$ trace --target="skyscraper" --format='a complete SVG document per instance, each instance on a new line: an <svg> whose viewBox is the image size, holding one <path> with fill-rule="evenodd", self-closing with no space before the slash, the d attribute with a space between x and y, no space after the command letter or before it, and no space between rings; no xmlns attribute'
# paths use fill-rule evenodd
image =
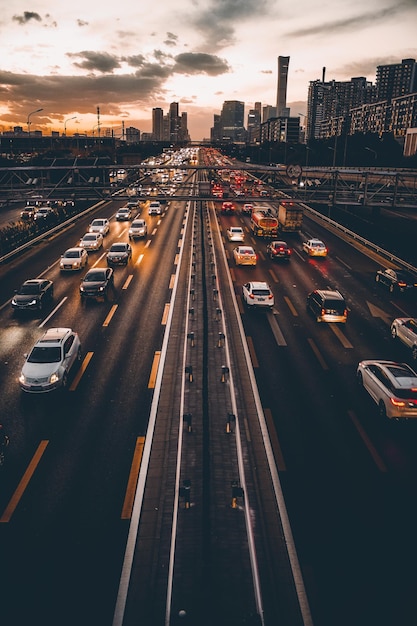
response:
<svg viewBox="0 0 417 626"><path fill-rule="evenodd" d="M278 56L278 78L277 89L276 112L277 117L289 117L289 111L286 106L287 88L287 83L289 62L290 58L289 56Z"/></svg>
<svg viewBox="0 0 417 626"><path fill-rule="evenodd" d="M163 112L162 108L157 107L152 109L152 134L155 141L162 141L164 137L163 136Z"/></svg>

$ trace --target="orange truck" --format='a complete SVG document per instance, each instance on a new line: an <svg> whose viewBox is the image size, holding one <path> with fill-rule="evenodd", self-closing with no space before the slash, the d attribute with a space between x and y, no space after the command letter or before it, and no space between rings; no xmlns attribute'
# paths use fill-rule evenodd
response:
<svg viewBox="0 0 417 626"><path fill-rule="evenodd" d="M256 209L252 212L251 217L251 229L254 235L260 237L269 238L276 237L278 233L278 219L275 217L273 215L268 208L264 209Z"/></svg>

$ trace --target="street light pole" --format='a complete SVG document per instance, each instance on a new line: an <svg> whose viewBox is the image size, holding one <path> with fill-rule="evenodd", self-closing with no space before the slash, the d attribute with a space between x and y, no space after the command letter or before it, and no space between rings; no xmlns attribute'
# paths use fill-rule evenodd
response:
<svg viewBox="0 0 417 626"><path fill-rule="evenodd" d="M39 108L39 109L33 111L28 114L27 120L28 136L30 136L30 126L31 122L30 121L30 117L34 114L43 111L43 108Z"/></svg>
<svg viewBox="0 0 417 626"><path fill-rule="evenodd" d="M74 117L68 118L69 119L65 120L64 125L64 136L66 136L66 128L67 122L68 122L72 120L77 119L75 115Z"/></svg>

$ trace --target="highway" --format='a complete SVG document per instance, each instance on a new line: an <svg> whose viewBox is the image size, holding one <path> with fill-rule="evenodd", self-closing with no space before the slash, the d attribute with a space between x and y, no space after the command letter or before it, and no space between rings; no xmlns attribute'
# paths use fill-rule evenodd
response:
<svg viewBox="0 0 417 626"><path fill-rule="evenodd" d="M414 365L409 352L390 338L389 326L394 317L417 314L417 303L383 291L373 278L384 260L306 216L301 233L286 237L294 252L289 264L272 263L265 254L266 242L251 237L247 215L219 216L219 202L170 200L161 216L147 216L148 238L134 242L131 266L115 269L115 291L108 302L80 303L78 274L60 275L58 264L61 253L79 240L94 217L109 217L112 226L104 247L127 238L128 223L113 220L121 201L105 202L1 267L0 339L1 415L11 441L0 475L0 528L5 584L2 623L15 626L34 620L46 625L93 624L120 626L189 623L202 625L273 624L331 626L411 623L416 576L413 568L417 550L413 496L416 479L416 423L382 423L375 406L355 382L357 361L372 357L399 359ZM82 342L83 360L68 390L34 397L20 392L18 379L24 356L44 329L53 326L76 328ZM318 324L306 313L305 296L316 287L338 287L348 301L349 317L346 326ZM45 276L54 281L55 299L49 310L27 317L14 314L9 303L15 289L24 279ZM241 285L248 280L267 280L275 294L273 311L248 311L242 305ZM236 267L224 232L230 224L243 226L246 241L258 251L257 267ZM302 251L302 240L316 235L330 248L327 259L309 259ZM104 252L91 253L89 265L105 265Z"/></svg>

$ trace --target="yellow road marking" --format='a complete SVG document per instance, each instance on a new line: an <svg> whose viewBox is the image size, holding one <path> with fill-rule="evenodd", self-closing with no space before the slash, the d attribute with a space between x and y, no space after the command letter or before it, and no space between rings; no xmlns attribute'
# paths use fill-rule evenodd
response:
<svg viewBox="0 0 417 626"><path fill-rule="evenodd" d="M165 305L161 323L162 325L166 325L169 312L170 308L170 303L166 303Z"/></svg>
<svg viewBox="0 0 417 626"><path fill-rule="evenodd" d="M135 265L139 265L141 262L144 256L142 253L141 255L139 255L138 259L135 264Z"/></svg>
<svg viewBox="0 0 417 626"><path fill-rule="evenodd" d="M324 370L328 370L328 366L326 363L319 350L312 339L308 337L308 342L310 345L315 355L323 369Z"/></svg>
<svg viewBox="0 0 417 626"><path fill-rule="evenodd" d="M132 274L128 276L123 286L122 287L123 290L127 289L129 285L133 278L133 276Z"/></svg>
<svg viewBox="0 0 417 626"><path fill-rule="evenodd" d="M256 352L254 346L253 341L251 337L246 338L251 358L253 367L255 368L259 367L259 364L256 356Z"/></svg>
<svg viewBox="0 0 417 626"><path fill-rule="evenodd" d="M151 388L150 389L155 387L156 379L161 353L160 351L156 351L155 353L150 376L148 383L148 388Z"/></svg>
<svg viewBox="0 0 417 626"><path fill-rule="evenodd" d="M74 391L78 385L78 384L88 365L94 353L92 352L88 352L85 357L82 364L75 377L69 389L69 391Z"/></svg>
<svg viewBox="0 0 417 626"><path fill-rule="evenodd" d="M138 437L136 441L135 451L134 453L124 502L121 515L121 519L130 519L133 507L136 488L143 452L145 437Z"/></svg>
<svg viewBox="0 0 417 626"><path fill-rule="evenodd" d="M277 466L280 471L286 471L286 466L280 445L276 431L272 416L271 410L267 408L263 410L266 418L269 435Z"/></svg>
<svg viewBox="0 0 417 626"><path fill-rule="evenodd" d="M179 256L177 253L174 260L174 265L178 265L179 261Z"/></svg>
<svg viewBox="0 0 417 626"><path fill-rule="evenodd" d="M284 296L284 300L285 300L293 316L298 316L298 313L295 308L290 299L286 296Z"/></svg>
<svg viewBox="0 0 417 626"><path fill-rule="evenodd" d="M105 327L109 326L109 324L114 314L118 307L118 305L113 305L111 308L109 313L103 323L103 327Z"/></svg>
<svg viewBox="0 0 417 626"><path fill-rule="evenodd" d="M39 445L13 495L0 519L0 523L4 523L9 522L29 482L32 477L37 466L49 442L48 440L42 440Z"/></svg>
<svg viewBox="0 0 417 626"><path fill-rule="evenodd" d="M174 274L171 275L169 286L169 289L173 289L175 283L175 279L176 275Z"/></svg>
<svg viewBox="0 0 417 626"><path fill-rule="evenodd" d="M379 470L383 472L387 472L387 468L383 461L379 455L370 439L357 418L354 412L348 409L348 414L350 418L354 424L366 446Z"/></svg>

